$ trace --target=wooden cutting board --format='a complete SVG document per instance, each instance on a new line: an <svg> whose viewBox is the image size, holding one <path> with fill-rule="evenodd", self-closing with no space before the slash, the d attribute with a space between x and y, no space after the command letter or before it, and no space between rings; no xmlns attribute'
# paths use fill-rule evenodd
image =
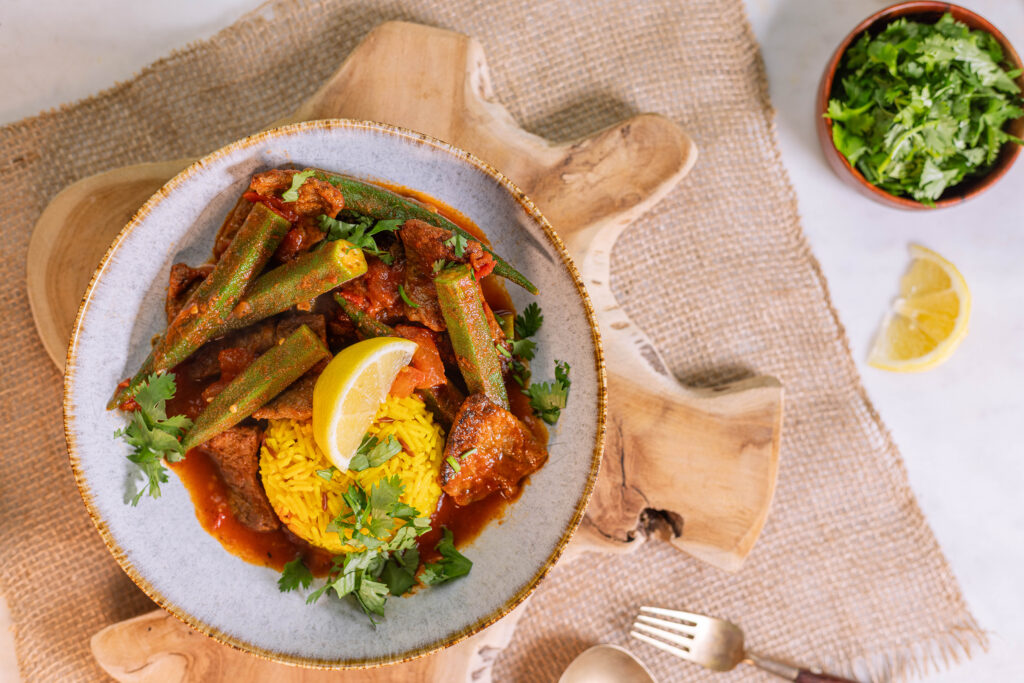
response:
<svg viewBox="0 0 1024 683"><path fill-rule="evenodd" d="M651 208L689 172L698 157L694 143L674 122L655 114L641 114L573 143L553 143L523 130L494 98L481 45L464 35L415 24L390 21L373 29L324 86L291 116L268 127L320 118L348 118L382 121L432 135L474 153L509 176L533 200L566 242L589 289L600 326L609 377L608 440L599 478L587 515L562 561L569 561L583 551L627 552L654 531L681 550L726 570L736 570L751 550L766 519L774 491L782 412L782 387L773 377L758 377L705 391L684 387L671 375L656 348L619 305L610 286L610 256L616 239L630 222ZM107 628L93 638L93 652L106 670L120 681L258 681L381 680L465 680L473 670L487 674L488 664L510 637L523 605L495 625L454 647L410 663L357 674L300 670L250 657L196 634L161 610ZM116 234L151 194L192 161L186 159L127 167L83 179L57 195L37 222L28 251L28 291L38 331L51 357L61 367L79 303L95 267Z"/></svg>

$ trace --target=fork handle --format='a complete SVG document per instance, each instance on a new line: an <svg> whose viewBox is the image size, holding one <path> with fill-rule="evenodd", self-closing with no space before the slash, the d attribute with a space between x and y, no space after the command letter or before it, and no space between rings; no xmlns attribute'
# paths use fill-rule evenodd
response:
<svg viewBox="0 0 1024 683"><path fill-rule="evenodd" d="M857 683L849 679L839 677L824 673L817 672L806 669L800 669L795 679L796 683Z"/></svg>
<svg viewBox="0 0 1024 683"><path fill-rule="evenodd" d="M757 667L781 678L799 683L858 683L849 679L835 676L818 671L807 669L800 669L748 651L745 653L747 661Z"/></svg>

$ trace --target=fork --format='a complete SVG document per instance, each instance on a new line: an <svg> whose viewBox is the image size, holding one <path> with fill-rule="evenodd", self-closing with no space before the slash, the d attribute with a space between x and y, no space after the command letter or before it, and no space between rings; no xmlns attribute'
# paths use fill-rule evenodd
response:
<svg viewBox="0 0 1024 683"><path fill-rule="evenodd" d="M802 669L769 659L745 649L743 632L738 626L725 620L689 612L646 606L642 606L631 631L631 636L666 652L716 671L729 671L743 661L784 679L804 683L856 683L849 679L833 676L814 669Z"/></svg>

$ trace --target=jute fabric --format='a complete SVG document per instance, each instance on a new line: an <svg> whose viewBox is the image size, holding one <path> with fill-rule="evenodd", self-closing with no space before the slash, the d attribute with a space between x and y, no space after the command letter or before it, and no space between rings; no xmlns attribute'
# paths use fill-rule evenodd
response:
<svg viewBox="0 0 1024 683"><path fill-rule="evenodd" d="M497 96L530 131L557 140L575 139L637 112L654 111L672 117L694 137L702 156L690 176L656 209L630 228L615 250L612 281L621 302L661 348L673 371L685 382L704 386L755 374L774 374L786 387L786 414L776 500L762 537L742 571L728 575L654 541L629 557L592 556L556 569L534 596L511 644L494 664L495 680L551 681L583 647L600 641L627 644L627 625L639 604L661 604L717 614L741 623L759 650L875 680L897 679L965 656L986 643L912 494L900 456L859 382L843 329L830 302L824 278L801 232L796 199L780 160L762 60L740 0L556 1L530 3L476 0L300 3L280 0L269 3L213 37L160 60L130 81L86 100L0 129L0 218L4 313L0 417L7 430L0 467L0 589L10 604L22 673L31 681L96 680L104 676L90 657L88 640L100 628L153 607L111 559L85 513L68 467L61 425L61 379L36 338L24 286L26 248L34 221L59 189L87 175L124 165L207 153L288 113L323 81L372 27L390 18L417 21L475 35L486 48ZM749 669L718 677L634 644L662 680L761 680Z"/></svg>

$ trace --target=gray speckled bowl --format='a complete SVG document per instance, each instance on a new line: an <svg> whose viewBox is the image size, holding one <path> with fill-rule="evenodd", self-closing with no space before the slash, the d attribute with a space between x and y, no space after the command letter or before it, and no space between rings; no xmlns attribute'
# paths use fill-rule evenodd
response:
<svg viewBox="0 0 1024 683"><path fill-rule="evenodd" d="M68 354L65 377L64 418L70 460L84 502L105 543L125 571L152 599L194 628L222 642L267 658L316 667L369 666L406 660L458 642L502 617L524 599L552 567L581 519L598 471L603 440L605 395L603 364L594 316L577 271L557 236L531 202L500 173L468 154L434 139L386 125L329 119L283 127L236 142L191 165L156 193L117 237L96 272L81 305ZM420 190L460 210L486 231L496 249L536 284L547 323L541 330L534 372L541 379L553 374L553 359L567 360L573 369L570 401L550 439L550 460L531 480L502 523L490 525L464 552L475 562L470 576L388 603L387 614L375 631L349 601L326 600L309 607L296 593L279 593L274 570L251 565L230 554L199 526L187 491L173 474L160 500L144 499L136 509L123 503L128 447L111 437L124 418L103 408L114 386L138 367L149 349L149 338L164 327L163 297L170 265L182 259L195 264L206 259L221 220L255 171L292 164L324 168ZM518 308L534 298L528 292L509 286Z"/></svg>

